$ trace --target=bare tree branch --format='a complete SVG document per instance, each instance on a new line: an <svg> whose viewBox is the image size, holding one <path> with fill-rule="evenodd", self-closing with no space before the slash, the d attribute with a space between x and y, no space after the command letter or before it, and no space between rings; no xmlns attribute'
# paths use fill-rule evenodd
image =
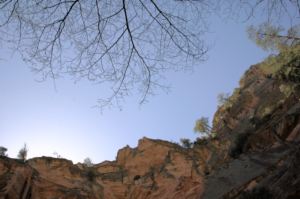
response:
<svg viewBox="0 0 300 199"><path fill-rule="evenodd" d="M244 20L248 20L254 17L257 17L269 23L275 23L275 25L282 25L280 21L283 20L289 20L292 26L299 23L300 11L300 0L255 0L251 1L247 0L220 0L222 7L231 15L237 15L239 19L243 18Z"/></svg>
<svg viewBox="0 0 300 199"><path fill-rule="evenodd" d="M183 70L191 66L197 61L205 60L206 49L203 42L200 38L206 30L206 26L198 21L204 21L205 14L208 10L209 1L204 0L198 1L163 1L121 0L117 1L111 0L56 0L48 1L42 0L34 1L12 0L0 0L0 29L4 34L0 36L1 41L6 41L15 46L26 60L32 65L33 71L41 75L42 80L49 78L55 79L61 76L73 76L75 80L86 79L101 84L107 84L111 89L111 95L105 99L101 97L99 106L117 103L132 92L140 92L140 103L144 103L147 98L159 88L165 89L160 78L167 70Z"/></svg>

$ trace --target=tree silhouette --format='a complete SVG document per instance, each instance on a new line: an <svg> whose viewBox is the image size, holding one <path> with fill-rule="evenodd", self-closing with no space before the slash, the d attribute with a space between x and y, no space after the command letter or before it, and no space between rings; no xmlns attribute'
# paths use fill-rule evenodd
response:
<svg viewBox="0 0 300 199"><path fill-rule="evenodd" d="M181 138L180 141L181 145L186 148L191 148L192 147L192 143L190 139L186 138Z"/></svg>
<svg viewBox="0 0 300 199"><path fill-rule="evenodd" d="M86 159L85 157L83 164L87 166L88 167L92 167L93 165L92 161L88 156Z"/></svg>
<svg viewBox="0 0 300 199"><path fill-rule="evenodd" d="M22 53L24 59L32 64L33 71L41 75L42 80L49 78L55 79L69 74L76 80L85 79L107 86L112 92L110 96L99 100L99 106L104 106L117 103L126 96L136 92L140 94L140 103L143 103L154 90L160 88L166 88L161 82L164 71L186 69L191 66L195 60L203 60L207 50L200 36L206 31L204 19L208 6L205 1L157 1L151 0L147 1L137 0L89 0L81 1L77 0L63 1L59 0L47 1L40 1L2 0L0 4L0 27L1 39L10 43Z"/></svg>
<svg viewBox="0 0 300 199"><path fill-rule="evenodd" d="M24 144L24 146L20 149L18 154L18 158L24 161L26 160L28 152L28 149L26 144Z"/></svg>
<svg viewBox="0 0 300 199"><path fill-rule="evenodd" d="M230 13L241 12L247 19L253 16L265 15L268 22L284 16L298 20L300 15L299 0L292 1L272 0L218 0L214 1L204 0L172 0L168 1L154 0L145 1L141 0L71 0L67 1L57 0L48 1L42 0L33 1L11 0L0 0L0 40L9 43L21 53L24 60L31 63L33 71L41 75L41 81L50 78L54 80L62 76L71 76L76 81L86 79L102 85L111 92L108 96L100 97L99 107L120 103L127 95L138 94L140 103L144 103L148 96L152 94L158 89L168 88L162 82L167 70L184 70L195 65L195 61L204 61L207 50L202 37L207 30L207 24L206 17L215 8L222 8Z"/></svg>
<svg viewBox="0 0 300 199"><path fill-rule="evenodd" d="M7 153L7 148L6 148L2 146L0 146L0 156L7 156L6 151Z"/></svg>
<svg viewBox="0 0 300 199"><path fill-rule="evenodd" d="M254 17L258 17L266 22L270 23L274 23L278 25L282 23L281 19L289 20L289 23L293 23L294 21L298 21L300 16L300 0L286 0L288 1L280 0L251 0L253 1L245 0L220 0L219 5L223 7L223 8L230 16L237 15L238 18L244 20L248 20Z"/></svg>

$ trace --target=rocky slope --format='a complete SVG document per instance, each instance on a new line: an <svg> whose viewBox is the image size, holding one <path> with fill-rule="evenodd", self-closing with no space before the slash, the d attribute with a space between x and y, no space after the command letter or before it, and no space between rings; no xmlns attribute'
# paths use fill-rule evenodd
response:
<svg viewBox="0 0 300 199"><path fill-rule="evenodd" d="M240 82L240 88L236 89L233 94L216 112L213 123L213 131L218 136L205 139L198 139L192 148L187 149L173 143L145 138L141 139L136 148L125 147L119 151L115 161L108 161L88 167L81 164L74 164L69 160L44 157L31 159L25 162L0 156L0 198L42 198L99 198L112 199L177 198L204 199L227 198L240 198L244 199L257 198L272 198L285 199L300 198L300 144L300 83L300 46L283 51L277 56L270 57L262 63L250 67Z"/></svg>

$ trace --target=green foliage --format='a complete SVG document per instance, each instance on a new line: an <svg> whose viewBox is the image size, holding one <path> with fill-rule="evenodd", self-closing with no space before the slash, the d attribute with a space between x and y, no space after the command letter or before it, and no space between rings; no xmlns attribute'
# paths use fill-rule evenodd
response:
<svg viewBox="0 0 300 199"><path fill-rule="evenodd" d="M197 133L203 134L207 136L211 131L211 127L209 125L209 119L206 117L201 117L200 119L196 120L194 130L194 132L199 132Z"/></svg>
<svg viewBox="0 0 300 199"><path fill-rule="evenodd" d="M278 106L281 102L279 100L278 103L270 103L262 105L257 109L257 115L259 118L263 118L272 114L272 113Z"/></svg>
<svg viewBox="0 0 300 199"><path fill-rule="evenodd" d="M0 156L7 156L6 152L7 150L8 149L2 146L0 146Z"/></svg>
<svg viewBox="0 0 300 199"><path fill-rule="evenodd" d="M186 138L181 138L180 141L181 145L186 148L191 148L193 144L192 143L190 139Z"/></svg>
<svg viewBox="0 0 300 199"><path fill-rule="evenodd" d="M248 27L248 30L247 30L249 38L255 42L258 46L265 50L279 51L287 47L295 45L299 43L300 39L300 26L293 26L289 28L285 34L281 34L281 32L285 30L282 27L278 26L274 26L269 23L264 23L256 27L252 26Z"/></svg>
<svg viewBox="0 0 300 199"><path fill-rule="evenodd" d="M92 161L88 156L86 159L85 157L83 164L88 167L92 167L93 165Z"/></svg>
<svg viewBox="0 0 300 199"><path fill-rule="evenodd" d="M294 91L294 89L295 85L285 84L283 84L279 86L280 91L284 94L287 99Z"/></svg>
<svg viewBox="0 0 300 199"><path fill-rule="evenodd" d="M235 88L233 94L229 97L228 98L223 105L225 109L232 107L233 104L237 101L240 96L240 90L239 88Z"/></svg>
<svg viewBox="0 0 300 199"><path fill-rule="evenodd" d="M277 62L277 57L273 56L269 56L260 66L260 67L264 73L265 74L270 75L270 74L272 75L278 72L282 67L282 65Z"/></svg>
<svg viewBox="0 0 300 199"><path fill-rule="evenodd" d="M218 106L221 106L227 102L228 102L230 95L230 93L221 93L219 94L218 94L217 98Z"/></svg>
<svg viewBox="0 0 300 199"><path fill-rule="evenodd" d="M280 44L279 38L277 36L282 30L282 28L278 27L271 26L269 23L266 23L259 25L257 28L253 26L248 27L247 31L248 33L249 38L255 42L258 46L265 50L277 50Z"/></svg>
<svg viewBox="0 0 300 199"><path fill-rule="evenodd" d="M286 59L286 61L279 72L276 74L276 78L287 82L300 83L300 44L299 46L291 48L288 50L283 51L280 55L284 58L282 59Z"/></svg>
<svg viewBox="0 0 300 199"><path fill-rule="evenodd" d="M28 149L25 143L24 146L20 149L17 157L21 160L25 161L27 157L28 151Z"/></svg>
<svg viewBox="0 0 300 199"><path fill-rule="evenodd" d="M249 133L238 133L234 138L234 140L229 150L229 154L232 158L236 158L241 154L244 152L244 148L249 136Z"/></svg>
<svg viewBox="0 0 300 199"><path fill-rule="evenodd" d="M214 139L215 138L217 137L217 133L212 131L210 134L210 138Z"/></svg>
<svg viewBox="0 0 300 199"><path fill-rule="evenodd" d="M205 137L201 137L203 138L197 138L195 142L194 141L194 145L199 145L199 146L208 144L208 139Z"/></svg>
<svg viewBox="0 0 300 199"><path fill-rule="evenodd" d="M277 56L270 56L263 62L259 65L260 68L265 75L273 75L271 76L277 75L281 78L287 77L291 75L300 75L298 69L299 71L300 50L300 45L299 45L288 48L284 49L283 48Z"/></svg>

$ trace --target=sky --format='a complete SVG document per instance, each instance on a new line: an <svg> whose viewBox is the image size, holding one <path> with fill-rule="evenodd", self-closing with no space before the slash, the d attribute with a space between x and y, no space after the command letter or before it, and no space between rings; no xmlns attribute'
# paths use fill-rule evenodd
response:
<svg viewBox="0 0 300 199"><path fill-rule="evenodd" d="M1 92L0 103L0 146L7 147L9 157L15 158L21 147L26 143L29 149L28 154L29 158L41 156L55 156L54 153L71 160L75 163L83 161L85 157L90 157L95 164L107 160L114 160L119 149L127 145L133 147L137 146L138 140L144 137L179 142L180 138L189 138L194 141L198 135L193 132L195 121L202 116L212 118L217 108L217 95L222 92L232 92L234 88L238 87L238 81L250 65L258 63L266 57L267 53L258 48L253 42L248 39L245 29L251 22L243 23L232 20L225 20L214 16L211 20L210 32L205 39L210 48L207 61L197 64L192 72L171 72L167 74L167 81L172 87L169 93L158 92L155 96L149 98L149 101L141 106L130 98L125 101L121 110L112 108L103 112L94 107L101 92L100 87L86 81L75 82L68 78L56 80L56 90L52 81L38 82L35 74L31 72L28 63L23 62L18 53L14 53L3 45L0 51L0 88Z"/></svg>

